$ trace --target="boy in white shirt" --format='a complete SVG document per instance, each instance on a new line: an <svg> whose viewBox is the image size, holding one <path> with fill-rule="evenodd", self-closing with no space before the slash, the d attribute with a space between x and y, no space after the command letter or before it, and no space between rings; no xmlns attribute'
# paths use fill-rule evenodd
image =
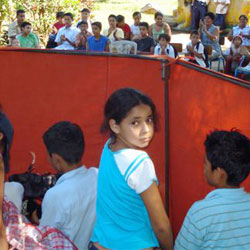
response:
<svg viewBox="0 0 250 250"><path fill-rule="evenodd" d="M185 55L194 57L195 58L188 61L198 64L202 67L206 67L207 66L205 62L204 46L203 45L200 41L200 39L198 31L192 31L190 35L190 40L192 41L188 43L186 47L186 51Z"/></svg>
<svg viewBox="0 0 250 250"><path fill-rule="evenodd" d="M137 11L133 13L134 24L130 26L131 30L131 40L139 39L141 38L140 29L139 25L141 20L141 13Z"/></svg>
<svg viewBox="0 0 250 250"><path fill-rule="evenodd" d="M160 34L159 38L158 39L159 43L157 45L154 50L154 55L168 55L170 57L175 58L177 57L177 53L175 49L172 45L168 44L170 43L170 36L167 34Z"/></svg>
<svg viewBox="0 0 250 250"><path fill-rule="evenodd" d="M214 0L214 2L216 5L216 14L214 24L215 25L220 27L220 30L224 30L226 28L225 19L226 15L228 11L228 7L230 3L230 0Z"/></svg>

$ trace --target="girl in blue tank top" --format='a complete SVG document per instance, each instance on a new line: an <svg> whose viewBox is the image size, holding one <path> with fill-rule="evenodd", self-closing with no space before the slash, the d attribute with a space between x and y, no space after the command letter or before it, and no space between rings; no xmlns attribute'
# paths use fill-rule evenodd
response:
<svg viewBox="0 0 250 250"><path fill-rule="evenodd" d="M106 103L104 112L105 118L102 127L102 132L110 132L110 137L104 147L101 158L99 168L96 213L96 221L89 249L94 250L98 249L101 250L111 249L118 250L133 250L152 249L160 246L165 249L172 249L173 245L172 232L169 220L164 208L157 185L157 179L153 163L148 155L143 149L148 146L153 137L157 121L156 116L156 110L155 106L150 98L139 91L131 88L124 88L118 90L111 95Z"/></svg>

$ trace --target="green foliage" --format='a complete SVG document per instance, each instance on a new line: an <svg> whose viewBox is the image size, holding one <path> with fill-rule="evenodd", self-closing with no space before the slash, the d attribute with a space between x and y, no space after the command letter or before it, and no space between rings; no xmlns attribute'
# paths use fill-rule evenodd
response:
<svg viewBox="0 0 250 250"><path fill-rule="evenodd" d="M51 32L53 23L57 22L56 21L56 12L61 11L67 12L71 12L74 16L76 22L80 17L80 10L84 7L93 8L93 4L94 0L31 0L0 0L0 9L1 13L0 18L0 31L2 36L2 23L8 24L15 19L16 14L16 10L20 9L24 9L26 12L26 20L32 23L34 33L37 33L43 46L45 46L48 38L48 36Z"/></svg>

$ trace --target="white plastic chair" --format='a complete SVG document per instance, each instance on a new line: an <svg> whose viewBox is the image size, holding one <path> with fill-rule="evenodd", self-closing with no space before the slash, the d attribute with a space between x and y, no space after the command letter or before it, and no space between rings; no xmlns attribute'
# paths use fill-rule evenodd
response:
<svg viewBox="0 0 250 250"><path fill-rule="evenodd" d="M137 52L137 43L133 42L134 41L120 40L122 41L117 41L111 42L110 47L109 45L110 51L111 53L126 54L132 54L130 53L136 54Z"/></svg>

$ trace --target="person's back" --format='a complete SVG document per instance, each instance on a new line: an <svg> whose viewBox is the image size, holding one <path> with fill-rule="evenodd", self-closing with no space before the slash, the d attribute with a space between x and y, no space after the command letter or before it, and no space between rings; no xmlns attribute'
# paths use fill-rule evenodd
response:
<svg viewBox="0 0 250 250"><path fill-rule="evenodd" d="M244 191L244 188L240 188L240 184L246 179L250 171L250 141L248 138L236 131L216 131L208 135L205 142L206 154L204 166L204 173L209 185L216 187L216 190L212 191L202 200L194 203L187 213L182 227L176 240L175 250L184 249L190 249L194 250L202 249L211 250L209 249L218 250L226 249L235 250L245 250L250 249L250 236L249 232L250 226L250 194Z"/></svg>

